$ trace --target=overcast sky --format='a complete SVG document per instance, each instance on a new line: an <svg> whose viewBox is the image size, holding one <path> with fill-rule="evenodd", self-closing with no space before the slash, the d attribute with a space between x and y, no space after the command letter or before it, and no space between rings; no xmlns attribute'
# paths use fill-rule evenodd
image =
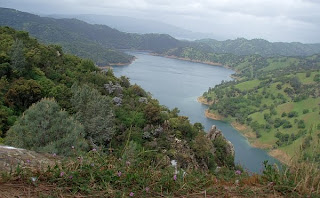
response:
<svg viewBox="0 0 320 198"><path fill-rule="evenodd" d="M271 41L284 41L288 42L297 41L307 43L320 43L320 0L0 0L0 6L14 8L23 11L41 14L101 14L123 16L156 20L197 32L211 32L226 38L244 37L249 39L256 38L262 38Z"/></svg>

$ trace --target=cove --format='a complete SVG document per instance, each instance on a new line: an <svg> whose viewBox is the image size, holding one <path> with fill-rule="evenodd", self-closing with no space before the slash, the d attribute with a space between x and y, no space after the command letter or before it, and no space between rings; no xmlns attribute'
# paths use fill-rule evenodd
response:
<svg viewBox="0 0 320 198"><path fill-rule="evenodd" d="M280 164L278 160L268 155L266 151L257 148L251 147L246 138L242 135L228 123L221 121L212 120L205 117L204 112L207 107L197 102L197 98L207 91L209 87L213 87L221 82L222 80L227 81L232 80L230 75L234 73L232 70L221 67L185 61L150 55L144 52L130 52L127 53L134 55L137 59L132 64L125 66L113 66L114 74L119 77L123 75L129 77L132 84L136 83L144 89L152 94L154 98L158 99L161 104L171 108L178 107L181 115L188 116L192 123L198 122L202 123L206 131L210 129L212 125L216 125L223 133L226 138L234 144L235 152L235 162L241 165L250 172L259 173L263 170L263 161L268 160L271 164L275 163Z"/></svg>

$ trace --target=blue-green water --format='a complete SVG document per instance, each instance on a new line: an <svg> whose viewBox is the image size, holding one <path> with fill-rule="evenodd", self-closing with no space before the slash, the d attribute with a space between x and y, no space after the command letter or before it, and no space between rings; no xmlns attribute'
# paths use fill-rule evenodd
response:
<svg viewBox="0 0 320 198"><path fill-rule="evenodd" d="M197 97L201 96L208 88L218 84L223 80L233 80L229 77L234 71L222 67L184 61L149 55L149 54L141 52L129 52L138 59L128 66L117 66L113 67L116 76L120 76L124 75L130 78L132 84L136 83L152 94L154 98L158 99L160 103L170 108L179 107L181 115L188 116L193 123L198 122L202 123L207 131L215 124L223 133L226 138L231 141L235 148L235 159L236 163L240 164L249 171L259 173L263 168L262 163L265 159L272 163L279 162L268 155L266 151L251 147L245 137L244 137L228 123L209 119L204 116L204 112L207 107L197 102Z"/></svg>

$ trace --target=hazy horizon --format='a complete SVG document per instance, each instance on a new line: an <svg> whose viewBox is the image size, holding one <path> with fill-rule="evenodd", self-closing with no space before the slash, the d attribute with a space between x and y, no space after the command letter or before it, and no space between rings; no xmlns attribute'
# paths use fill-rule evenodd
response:
<svg viewBox="0 0 320 198"><path fill-rule="evenodd" d="M1 0L0 7L5 7L35 14L44 15L65 14L63 15L86 14L121 16L157 21L195 32L204 33L209 33L217 36L218 40L234 39L238 38L255 39L264 39L273 42L291 42L314 43L320 43L320 38L317 33L320 32L320 2L313 0L285 0L281 1L269 0L262 0L258 2L253 0L245 0L241 1L231 0L201 0L197 1L185 0L172 1L164 0L130 0L107 1L99 0L86 1L84 0L58 0L50 2L38 0Z"/></svg>

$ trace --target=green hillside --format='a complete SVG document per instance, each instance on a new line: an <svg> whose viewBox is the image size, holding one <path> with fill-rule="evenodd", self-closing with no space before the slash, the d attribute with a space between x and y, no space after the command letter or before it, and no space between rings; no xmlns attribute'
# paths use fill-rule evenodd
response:
<svg viewBox="0 0 320 198"><path fill-rule="evenodd" d="M233 54L224 54L214 53L210 52L210 49L204 49L188 46L190 47L181 47L172 49L167 51L163 55L176 57L177 58L182 58L207 63L212 63L221 64L238 72L233 77L242 78L257 78L272 72L272 71L276 70L280 73L291 71L291 72L295 72L301 68L301 67L309 69L316 69L320 67L320 54L316 54L311 56L305 57L265 57L258 55L249 55L241 56Z"/></svg>
<svg viewBox="0 0 320 198"><path fill-rule="evenodd" d="M248 40L243 38L239 38L234 40L219 41L212 39L204 39L196 41L201 44L205 44L208 45L212 48L212 52L219 53L228 53L238 55L248 55L255 54L260 55L264 57L283 56L308 56L320 53L320 44L304 44L296 42L291 43L277 42L273 43L262 39L256 39Z"/></svg>
<svg viewBox="0 0 320 198"><path fill-rule="evenodd" d="M320 163L320 154L318 150L314 150L314 146L319 145L320 135L320 75L319 66L312 67L301 65L297 70L295 65L286 65L286 63L292 61L291 57L283 60L281 67L266 67L260 70L260 78L250 79L245 79L238 81L225 82L211 89L203 95L207 100L213 100L214 104L209 107L210 111L221 115L239 123L249 126L250 131L255 132L255 137L252 141L257 142L261 145L269 145L268 149L279 149L293 156L302 149L304 153L304 159L316 158L314 159ZM296 69L296 73L290 71ZM272 58L267 60L273 62ZM301 58L300 62L304 62ZM286 70L282 70L285 66Z"/></svg>

